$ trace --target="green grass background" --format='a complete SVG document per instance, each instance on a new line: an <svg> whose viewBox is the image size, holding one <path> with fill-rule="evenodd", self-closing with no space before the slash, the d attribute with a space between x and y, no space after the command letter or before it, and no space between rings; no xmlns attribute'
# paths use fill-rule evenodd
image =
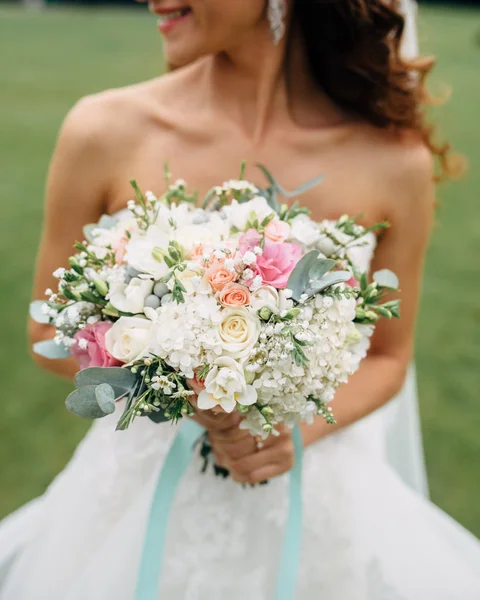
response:
<svg viewBox="0 0 480 600"><path fill-rule="evenodd" d="M45 172L62 117L79 97L107 88L127 84L157 75L162 67L160 42L151 17L141 11L50 10L39 14L3 6L0 10L0 285L0 517L41 492L66 462L89 425L69 415L62 404L70 386L37 368L29 357L25 329L34 259L40 232ZM480 106L480 10L427 6L420 11L422 50L438 55L439 64L432 82L438 91L440 83L448 83L454 92L450 103L434 115L455 145L470 158L471 170L466 180L441 188L437 226L428 257L424 296L417 336L417 360L426 454L433 500L478 535L480 531L479 476L480 442L480 268L480 124L477 117Z"/></svg>

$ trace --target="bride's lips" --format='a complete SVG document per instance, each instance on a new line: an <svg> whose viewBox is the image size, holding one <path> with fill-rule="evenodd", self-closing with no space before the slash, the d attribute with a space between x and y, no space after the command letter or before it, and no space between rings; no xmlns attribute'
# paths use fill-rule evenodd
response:
<svg viewBox="0 0 480 600"><path fill-rule="evenodd" d="M180 6L178 7L162 8L154 9L154 13L159 16L158 23L158 27L161 32L165 34L169 32L178 24L186 19L191 15L192 11L188 6Z"/></svg>

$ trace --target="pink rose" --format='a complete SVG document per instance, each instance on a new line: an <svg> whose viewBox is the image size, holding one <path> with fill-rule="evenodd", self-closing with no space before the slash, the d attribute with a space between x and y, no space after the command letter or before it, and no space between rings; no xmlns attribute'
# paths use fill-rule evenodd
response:
<svg viewBox="0 0 480 600"><path fill-rule="evenodd" d="M347 285L352 288L360 288L360 285L357 279L353 276L346 282L346 286Z"/></svg>
<svg viewBox="0 0 480 600"><path fill-rule="evenodd" d="M229 283L219 292L218 297L220 304L226 307L231 307L244 306L250 303L250 292L246 286L236 283Z"/></svg>
<svg viewBox="0 0 480 600"><path fill-rule="evenodd" d="M290 233L290 228L289 224L283 221L279 220L272 220L266 225L265 230L265 235L267 239L274 243L283 243L288 237Z"/></svg>
<svg viewBox="0 0 480 600"><path fill-rule="evenodd" d="M97 366L98 367L111 367L120 366L123 364L116 359L106 350L105 343L105 336L107 332L113 325L113 323L101 321L92 325L88 325L83 329L77 332L74 337L78 341L72 348L72 353L78 360L81 369ZM80 347L86 343L86 348ZM80 341L85 339L85 343Z"/></svg>
<svg viewBox="0 0 480 600"><path fill-rule="evenodd" d="M216 262L209 267L205 273L206 278L207 280L215 291L219 291L223 289L227 284L232 282L237 276L236 272L233 272L226 268L222 262Z"/></svg>
<svg viewBox="0 0 480 600"><path fill-rule="evenodd" d="M288 243L274 243L267 239L262 254L257 256L256 269L261 276L264 284L273 286L278 289L282 289L286 288L289 276L300 259L302 255L302 250L300 244ZM256 231L251 229L242 236L240 249L243 254L248 250L252 250L259 245L261 238L260 234Z"/></svg>

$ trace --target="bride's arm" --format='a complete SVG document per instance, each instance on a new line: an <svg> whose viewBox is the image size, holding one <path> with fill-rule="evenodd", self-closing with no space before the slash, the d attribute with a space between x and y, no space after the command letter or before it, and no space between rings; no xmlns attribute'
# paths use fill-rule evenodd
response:
<svg viewBox="0 0 480 600"><path fill-rule="evenodd" d="M401 281L402 319L398 321L382 321L378 325L369 354L348 384L340 388L332 405L338 424L334 426L328 424L319 416L312 425L302 425L304 445L308 446L323 437L362 418L390 400L402 387L413 350L415 320L420 292L424 258L431 228L434 205L434 194L432 158L428 150L422 145L401 150L400 157L392 155L387 158L394 168L394 175L384 182L384 189L378 189L378 193L387 198L390 209L386 215L392 226L383 237L377 250L373 269L390 268L397 273ZM271 437L267 448L258 452L254 445L236 425L225 431L217 432L213 426L210 432L210 439L216 456L220 458L220 463L227 467L236 481L254 483L283 474L292 468L294 449L289 433L285 431L277 438Z"/></svg>
<svg viewBox="0 0 480 600"><path fill-rule="evenodd" d="M98 108L98 103L89 99L84 99L72 110L66 119L61 130L50 166L46 190L46 207L43 232L38 254L33 294L34 299L45 299L45 291L48 287L55 292L59 282L51 275L55 269L61 266L68 267L68 257L74 253L73 244L84 239L82 228L85 223L97 222L104 210L107 185L108 164L106 164L105 137L101 134L104 129L101 112ZM34 358L40 366L63 377L70 378L79 370L75 359L50 360L34 354ZM52 338L54 334L53 326L38 324L30 319L29 326L29 339L33 343Z"/></svg>
<svg viewBox="0 0 480 600"><path fill-rule="evenodd" d="M391 269L400 277L401 319L389 321L383 318L377 326L369 353L358 371L349 382L338 390L332 405L337 422L335 426L327 425L324 420L319 418L310 426L302 426L305 446L324 436L359 420L384 404L398 393L403 385L413 353L415 322L420 293L424 258L431 228L434 208L434 191L432 159L428 150L422 146L411 148L407 155L401 154L405 164L397 164L394 178L383 192L389 199L391 228L385 233L378 246L373 266L373 271L385 268Z"/></svg>

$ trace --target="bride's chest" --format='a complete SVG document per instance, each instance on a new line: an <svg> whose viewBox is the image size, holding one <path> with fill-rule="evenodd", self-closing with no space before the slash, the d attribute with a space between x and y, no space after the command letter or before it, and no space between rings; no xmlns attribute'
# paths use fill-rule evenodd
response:
<svg viewBox="0 0 480 600"><path fill-rule="evenodd" d="M358 149L348 145L325 141L315 144L309 139L297 138L293 140L286 135L279 134L255 146L235 137L206 132L189 138L176 135L147 136L137 145L124 152L118 162L112 179L111 192L107 200L110 214L125 207L126 201L133 196L129 181L135 178L143 191L151 190L159 196L165 189L164 173L167 165L173 181L180 178L186 180L190 190L195 191L202 197L214 186L226 180L239 178L242 161L246 162L245 178L264 188L268 184L257 164L263 164L285 190L294 190L318 176L324 176L322 182L299 197L301 204L311 210L313 218L320 220L324 218L334 219L345 213L354 215L363 212L368 223L384 219L385 210L381 197L377 194L368 157Z"/></svg>

